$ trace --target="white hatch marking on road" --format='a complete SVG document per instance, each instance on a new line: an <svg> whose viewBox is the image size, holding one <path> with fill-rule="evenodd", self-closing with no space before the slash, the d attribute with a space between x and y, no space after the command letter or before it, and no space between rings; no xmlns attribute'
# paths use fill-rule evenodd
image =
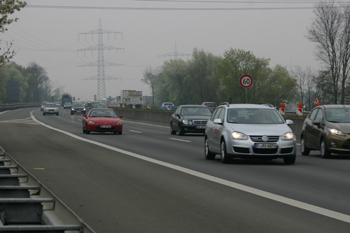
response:
<svg viewBox="0 0 350 233"><path fill-rule="evenodd" d="M2 114L10 111L8 110L6 111L0 112L0 114Z"/></svg>
<svg viewBox="0 0 350 233"><path fill-rule="evenodd" d="M33 120L46 127L51 129L62 133L79 140L86 142L120 153L136 158L156 164L166 167L197 177L220 184L265 198L285 204L318 214L338 220L345 222L350 223L350 215L345 214L320 207L303 202L264 191L254 188L230 181L226 180L189 169L154 159L135 153L111 146L78 136L73 134L53 127L39 121L33 116L33 111L30 113Z"/></svg>
<svg viewBox="0 0 350 233"><path fill-rule="evenodd" d="M181 139L173 138L169 138L169 139L183 142L192 142L190 141Z"/></svg>
<svg viewBox="0 0 350 233"><path fill-rule="evenodd" d="M139 133L139 134L143 132L132 130L128 130L131 132L135 133Z"/></svg>

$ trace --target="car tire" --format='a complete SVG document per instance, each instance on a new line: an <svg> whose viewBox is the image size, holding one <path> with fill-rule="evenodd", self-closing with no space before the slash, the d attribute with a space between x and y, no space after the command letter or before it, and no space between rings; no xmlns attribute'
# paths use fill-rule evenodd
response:
<svg viewBox="0 0 350 233"><path fill-rule="evenodd" d="M179 128L179 135L182 136L185 134L184 131L184 130L180 125Z"/></svg>
<svg viewBox="0 0 350 233"><path fill-rule="evenodd" d="M89 130L85 130L86 134L90 134L90 131Z"/></svg>
<svg viewBox="0 0 350 233"><path fill-rule="evenodd" d="M43 115L45 116L46 115L43 111Z"/></svg>
<svg viewBox="0 0 350 233"><path fill-rule="evenodd" d="M295 163L296 159L296 155L292 155L294 156L287 156L283 158L285 164L287 165L291 165Z"/></svg>
<svg viewBox="0 0 350 233"><path fill-rule="evenodd" d="M73 115L73 112L71 112L71 115Z"/></svg>
<svg viewBox="0 0 350 233"><path fill-rule="evenodd" d="M220 150L221 162L225 164L230 163L232 158L231 156L227 154L226 148L226 144L224 140L222 140L220 144Z"/></svg>
<svg viewBox="0 0 350 233"><path fill-rule="evenodd" d="M322 139L321 142L320 149L320 153L322 158L325 159L330 157L330 152L327 147L326 143L324 139Z"/></svg>
<svg viewBox="0 0 350 233"><path fill-rule="evenodd" d="M172 135L176 134L176 130L175 132L172 127L172 123L170 123L170 132Z"/></svg>
<svg viewBox="0 0 350 233"><path fill-rule="evenodd" d="M118 134L121 135L122 135L122 131L119 131Z"/></svg>
<svg viewBox="0 0 350 233"><path fill-rule="evenodd" d="M300 144L300 148L302 155L306 156L309 155L310 151L311 150L307 147L306 146L304 137L302 137L301 140Z"/></svg>
<svg viewBox="0 0 350 233"><path fill-rule="evenodd" d="M86 131L83 126L83 134L87 133L86 132Z"/></svg>
<svg viewBox="0 0 350 233"><path fill-rule="evenodd" d="M205 157L207 160L211 160L215 159L216 154L211 152L209 148L208 141L207 137L205 137L204 149Z"/></svg>
<svg viewBox="0 0 350 233"><path fill-rule="evenodd" d="M56 113L57 117L59 114L60 113Z"/></svg>

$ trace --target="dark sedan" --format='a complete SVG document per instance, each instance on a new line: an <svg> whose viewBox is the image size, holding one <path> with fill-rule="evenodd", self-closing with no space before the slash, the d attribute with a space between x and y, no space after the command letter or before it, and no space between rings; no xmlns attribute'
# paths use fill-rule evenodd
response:
<svg viewBox="0 0 350 233"><path fill-rule="evenodd" d="M175 134L178 132L181 136L187 133L204 133L206 128L206 124L209 119L211 115L210 111L207 106L201 105L182 105L177 108L174 114L172 114L170 122L170 130L171 134Z"/></svg>
<svg viewBox="0 0 350 233"><path fill-rule="evenodd" d="M71 108L71 115L73 115L75 113L81 113L86 114L86 112L85 105L81 103L74 103L72 107Z"/></svg>

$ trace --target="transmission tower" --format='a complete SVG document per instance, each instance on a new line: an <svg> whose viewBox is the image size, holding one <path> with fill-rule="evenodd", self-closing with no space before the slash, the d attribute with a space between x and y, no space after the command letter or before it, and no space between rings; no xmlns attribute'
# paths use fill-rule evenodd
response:
<svg viewBox="0 0 350 233"><path fill-rule="evenodd" d="M186 56L191 56L191 54L179 53L178 54L177 48L176 41L175 44L174 52L161 55L158 55L158 57L173 57L174 60L176 60L180 57L179 56L185 57Z"/></svg>
<svg viewBox="0 0 350 233"><path fill-rule="evenodd" d="M80 67L92 66L96 66L98 67L97 72L97 76L94 76L89 78L85 78L82 80L97 80L97 98L99 99L106 98L106 93L105 80L111 80L120 79L109 76L105 76L105 66L120 66L124 64L118 64L111 62L105 62L104 59L104 50L124 50L123 48L119 48L111 46L104 46L103 43L103 34L108 34L108 37L111 33L112 34L116 37L116 35L122 32L115 32L107 30L103 30L102 28L101 19L99 21L99 29L83 33L79 33L79 37L80 39L80 35L92 35L97 34L98 36L98 43L97 45L88 47L83 49L79 49L78 52L81 51L90 51L97 50L98 52L98 58L97 62L92 62L84 65L80 65Z"/></svg>

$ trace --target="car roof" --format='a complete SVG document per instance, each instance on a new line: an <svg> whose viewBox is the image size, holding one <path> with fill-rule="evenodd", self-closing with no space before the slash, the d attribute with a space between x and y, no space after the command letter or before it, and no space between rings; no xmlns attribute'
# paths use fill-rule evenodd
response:
<svg viewBox="0 0 350 233"><path fill-rule="evenodd" d="M350 105L343 105L339 104L341 105L337 105L333 104L335 105L321 105L316 107L321 107L329 109L332 108L350 108Z"/></svg>
<svg viewBox="0 0 350 233"><path fill-rule="evenodd" d="M178 107L201 107L206 108L206 106L202 105L198 105L191 104L187 105L181 105Z"/></svg>

